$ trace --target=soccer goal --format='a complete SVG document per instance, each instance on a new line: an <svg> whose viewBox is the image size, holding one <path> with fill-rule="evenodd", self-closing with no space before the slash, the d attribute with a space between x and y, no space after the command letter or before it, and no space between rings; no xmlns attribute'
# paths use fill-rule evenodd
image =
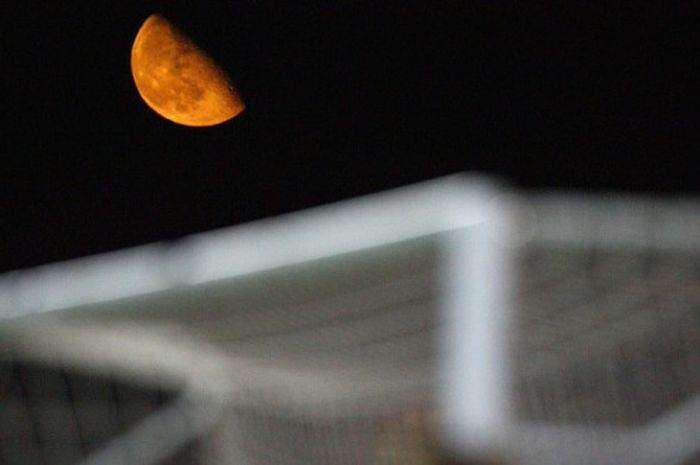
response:
<svg viewBox="0 0 700 465"><path fill-rule="evenodd" d="M491 180L475 176L455 176L293 214L159 244L6 274L0 278L0 464L203 464L531 464L689 464L698 459L700 392L700 203L692 199L654 199L553 194L518 194Z"/></svg>

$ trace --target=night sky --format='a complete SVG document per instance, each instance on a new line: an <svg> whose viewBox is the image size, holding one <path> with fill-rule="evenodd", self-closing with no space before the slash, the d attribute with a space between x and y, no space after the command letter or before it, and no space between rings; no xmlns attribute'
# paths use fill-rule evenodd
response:
<svg viewBox="0 0 700 465"><path fill-rule="evenodd" d="M531 2L514 7L504 2L438 1L228 1L96 2L15 0L0 4L0 56L3 115L0 179L0 268L9 270L181 236L386 189L460 171L484 171L504 177L518 187L629 191L651 193L700 192L700 171L693 169L698 155L699 26L692 5L669 7L666 3L602 2L596 8L575 2ZM248 107L236 119L212 128L186 128L162 119L144 104L133 85L129 64L131 44L142 22L154 11L166 16L203 48L231 75Z"/></svg>

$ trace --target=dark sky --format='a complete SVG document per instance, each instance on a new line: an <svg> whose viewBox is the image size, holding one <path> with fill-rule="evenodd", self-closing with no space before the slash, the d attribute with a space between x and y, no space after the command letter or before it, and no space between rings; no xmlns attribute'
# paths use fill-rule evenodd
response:
<svg viewBox="0 0 700 465"><path fill-rule="evenodd" d="M95 2L18 0L0 3L2 104L5 121L2 131L0 267L6 270L166 239L277 214L465 170L487 171L504 177L521 187L658 192L700 192L700 172L693 168L698 155L698 23L691 3L669 7L664 3L602 2L596 7L580 5L587 2L530 2L514 7L506 2L436 1L229 1ZM142 102L135 89L129 69L130 48L140 24L153 12L160 12L184 30L232 76L248 106L243 115L218 127L199 129L178 126L159 117Z"/></svg>

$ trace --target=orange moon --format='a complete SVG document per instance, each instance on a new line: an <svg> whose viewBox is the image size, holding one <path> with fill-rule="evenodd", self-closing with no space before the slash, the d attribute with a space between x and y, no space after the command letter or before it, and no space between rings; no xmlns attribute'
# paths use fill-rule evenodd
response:
<svg viewBox="0 0 700 465"><path fill-rule="evenodd" d="M226 121L236 116L244 110L245 106L237 91L229 78L206 53L197 46L171 23L160 15L154 14L147 18L139 30L134 41L131 52L131 69L137 90L149 107L166 119L187 126L213 126Z"/></svg>

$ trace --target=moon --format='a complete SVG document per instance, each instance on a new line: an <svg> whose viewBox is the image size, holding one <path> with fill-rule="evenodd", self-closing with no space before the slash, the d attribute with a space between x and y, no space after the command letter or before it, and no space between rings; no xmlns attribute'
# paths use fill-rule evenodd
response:
<svg viewBox="0 0 700 465"><path fill-rule="evenodd" d="M179 124L196 127L217 125L231 119L242 112L245 106L235 87L224 71L202 50L165 18L156 13L147 18L139 30L134 41L131 52L131 71L138 92L149 107L166 119Z"/></svg>

